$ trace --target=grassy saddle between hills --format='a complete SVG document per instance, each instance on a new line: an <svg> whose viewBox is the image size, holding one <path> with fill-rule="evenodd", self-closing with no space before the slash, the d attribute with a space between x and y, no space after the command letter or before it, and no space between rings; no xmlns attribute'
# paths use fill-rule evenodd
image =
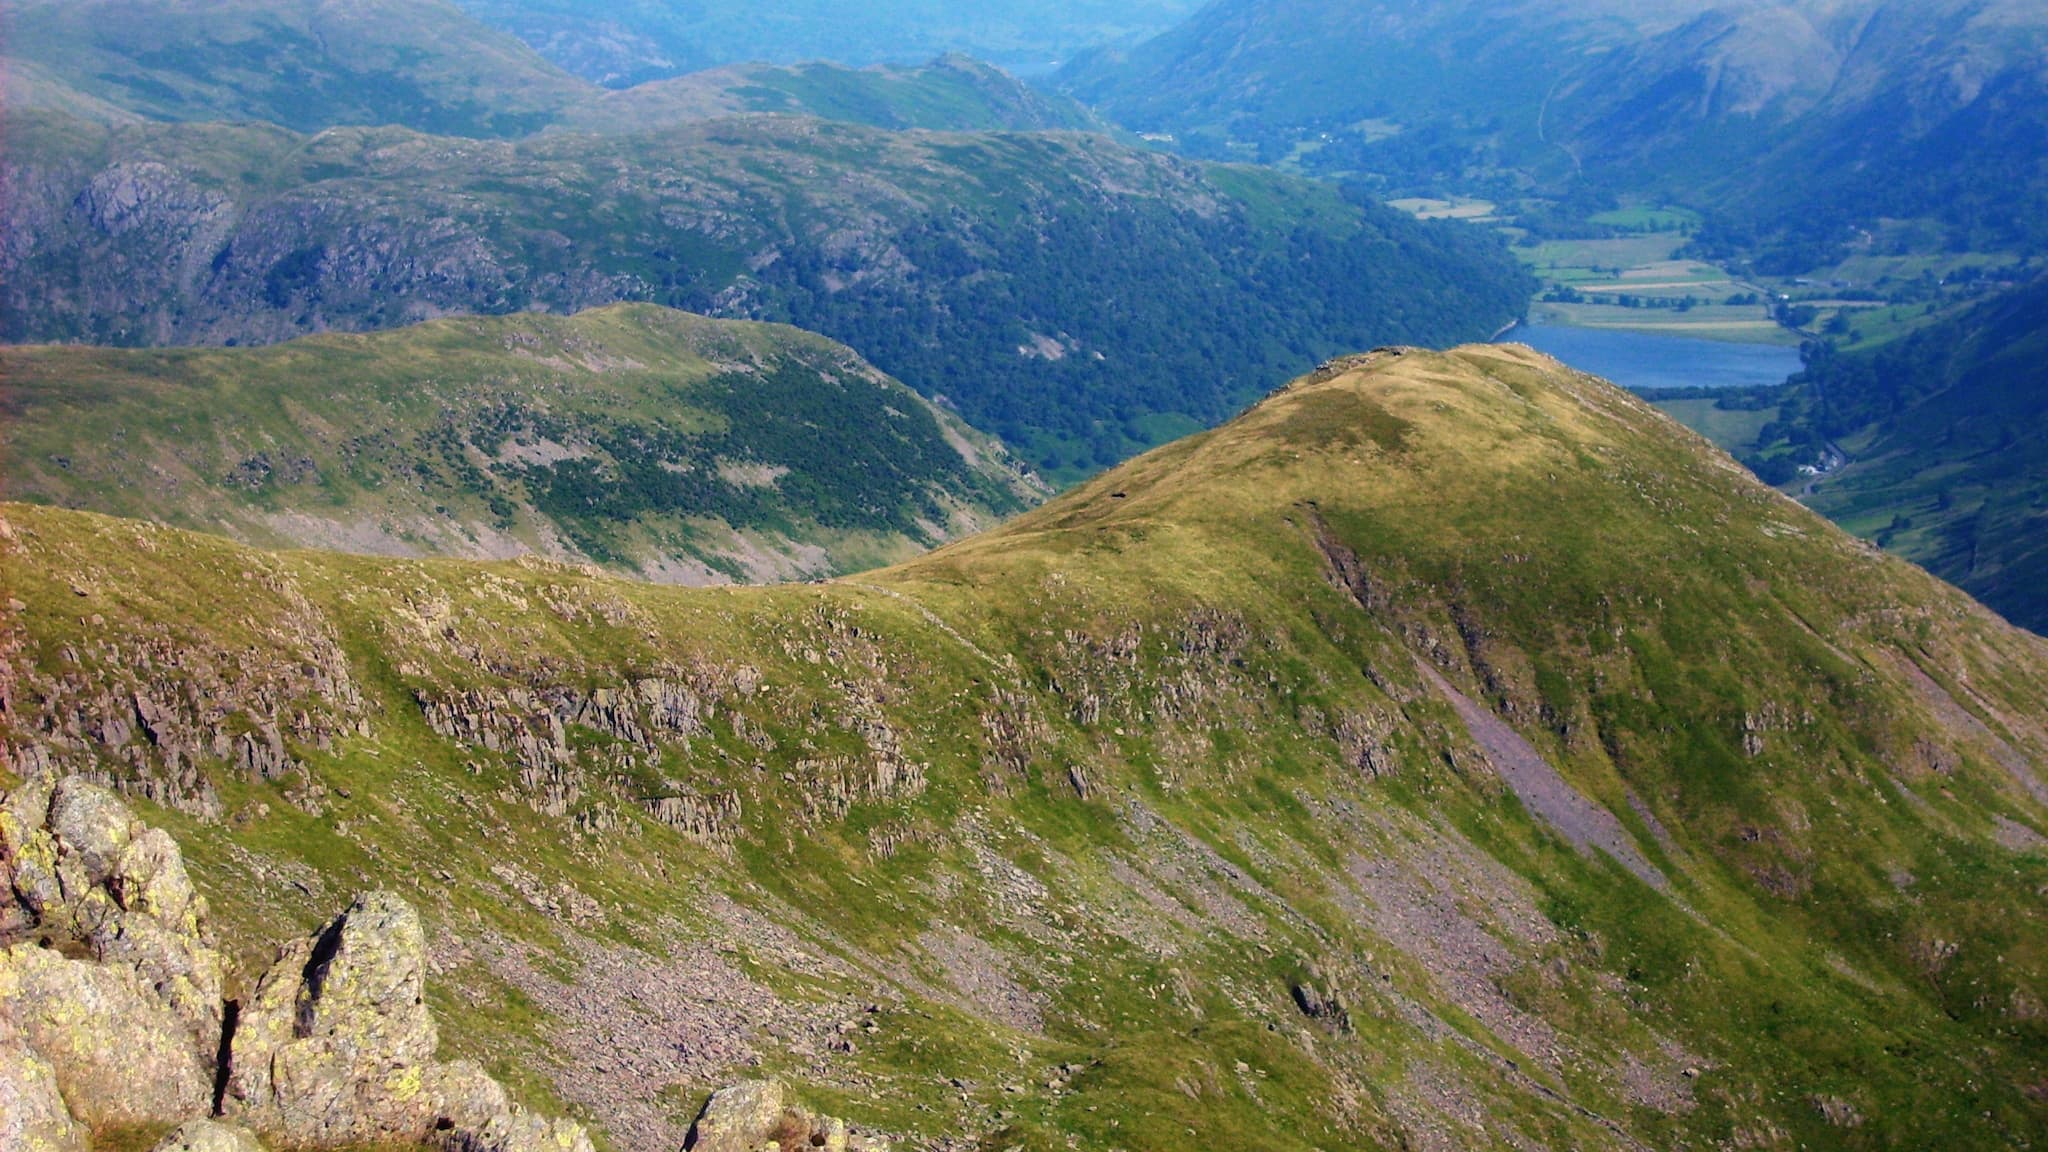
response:
<svg viewBox="0 0 2048 1152"><path fill-rule="evenodd" d="M894 569L817 586L667 589L537 560L499 564L273 552L147 523L27 505L6 505L1 737L15 772L82 772L119 785L181 841L229 954L304 931L348 892L377 886L411 898L425 915L444 1057L478 1057L528 1105L578 1116L618 1152L675 1148L708 1089L737 1075L778 1075L808 1103L914 1146L997 1150L2034 1147L2048 1134L2047 646L1932 578L1829 527L1633 397L1518 347L1388 352L1335 362L1217 429L1154 452L1004 526Z"/></svg>

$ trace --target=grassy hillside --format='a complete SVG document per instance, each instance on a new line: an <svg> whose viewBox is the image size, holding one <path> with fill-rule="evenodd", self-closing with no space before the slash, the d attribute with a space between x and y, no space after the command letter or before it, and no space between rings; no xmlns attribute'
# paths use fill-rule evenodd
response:
<svg viewBox="0 0 2048 1152"><path fill-rule="evenodd" d="M452 4L337 3L330 0L211 4L202 10L177 0L8 0L0 9L9 31L0 55L10 109L49 109L112 124L138 119L187 122L261 120L306 132L347 125L399 125L426 132L475 137L519 137L548 128L634 133L689 120L756 112L818 116L887 128L1044 130L1099 127L1089 112L1065 96L1037 92L993 66L952 54L925 63L857 69L818 61L790 67L740 62L676 77L677 68L627 90L611 91L564 71L511 36L486 26Z"/></svg>
<svg viewBox="0 0 2048 1152"><path fill-rule="evenodd" d="M445 0L163 0L7 0L0 8L6 55L86 97L156 120L264 120L307 132L339 124L403 123L425 131L469 135L519 135L539 129L570 104L589 96L589 86L553 66L516 38L482 25Z"/></svg>
<svg viewBox="0 0 2048 1152"><path fill-rule="evenodd" d="M14 771L79 768L121 782L176 832L232 940L272 939L326 915L335 893L378 884L412 896L428 917L445 1054L481 1056L527 1100L587 1116L617 1152L673 1148L707 1087L744 1069L789 1077L812 1104L902 1136L984 1150L2032 1147L2046 1135L2048 800L2048 648L1917 569L1868 548L1765 487L1643 403L1519 348L1478 349L1378 354L1333 364L1220 429L1151 454L999 530L882 574L821 586L677 591L558 568L278 554L125 520L8 505L4 731Z"/></svg>
<svg viewBox="0 0 2048 1152"><path fill-rule="evenodd" d="M5 496L222 532L245 540L405 555L552 555L690 583L814 576L880 565L981 527L1037 501L1039 483L991 443L835 344L791 329L699 318L649 305L626 305L560 318L449 319L373 336L316 336L265 349L147 351L41 346L0 350L0 423L11 465L0 487Z"/></svg>
<svg viewBox="0 0 2048 1152"><path fill-rule="evenodd" d="M1273 384L1345 348L1481 339L1523 311L1529 282L1499 241L1450 224L1426 225L1315 183L1254 171L1200 166L1078 134L904 134L781 116L710 122L633 136L551 135L515 143L429 138L398 129L342 129L309 138L262 126L150 125L99 128L60 116L15 116L0 212L0 339L128 345L266 343L313 331L387 328L448 313L566 312L623 300L795 325L839 339L897 378L1028 452L1049 474L1070 479L1177 434L1220 420Z"/></svg>
<svg viewBox="0 0 2048 1152"><path fill-rule="evenodd" d="M652 126L724 116L760 113L809 116L891 129L1044 131L1101 129L1103 125L1083 106L1061 94L1037 91L1004 72L964 56L948 55L919 67L876 66L860 69L815 62L789 66L753 64L732 65L639 85L579 105L560 120L564 128L588 131L642 131Z"/></svg>

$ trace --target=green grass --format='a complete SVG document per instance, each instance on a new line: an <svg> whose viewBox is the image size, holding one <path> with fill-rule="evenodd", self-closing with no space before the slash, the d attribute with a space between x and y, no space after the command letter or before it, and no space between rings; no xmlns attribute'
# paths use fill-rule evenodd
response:
<svg viewBox="0 0 2048 1152"><path fill-rule="evenodd" d="M11 442L28 463L7 479L11 496L221 531L251 540L423 553L564 552L633 572L683 564L759 580L778 563L814 573L876 566L1025 507L1037 497L996 445L830 342L785 328L705 319L641 304L560 317L446 320L375 336L321 336L264 349L137 351L52 347L5 352Z"/></svg>
<svg viewBox="0 0 2048 1152"><path fill-rule="evenodd" d="M1680 400L1657 401L1655 405L1681 423L1704 436L1722 450L1735 454L1755 448L1762 426L1778 418L1779 408L1771 407L1754 410L1724 410L1712 399L1686 399Z"/></svg>
<svg viewBox="0 0 2048 1152"><path fill-rule="evenodd" d="M2048 977L2047 858L1997 845L1994 816L2041 829L2048 815L1999 761L1998 741L2038 759L2048 651L1907 564L1878 556L1754 483L1648 406L1515 348L1353 360L1276 396L1225 427L1159 449L1006 526L895 569L825 586L687 591L555 568L263 553L213 538L72 512L10 504L9 570L24 622L15 717L78 716L138 689L174 699L199 668L236 668L222 702L309 712L294 751L330 790L322 813L207 761L228 816L213 824L150 808L179 834L231 938L254 942L305 929L358 886L393 885L465 939L523 940L545 971L576 974L556 922L475 882L503 863L583 893L605 912L592 940L650 950L723 932L729 961L786 1005L882 1003L877 1031L826 1057L802 1029L752 1031L762 1062L822 1106L905 1133L960 1135L985 1147L1373 1149L1415 1146L1431 1122L1462 1145L1612 1146L1611 1122L1650 1147L1725 1145L1764 1123L1811 1148L1974 1147L2033 1140L2048 1120L2026 1088L2048 1074L2041 1022L2013 1008ZM689 683L706 704L702 731L637 747L572 724L569 816L542 815L510 756L433 736L419 704L467 689L577 694L655 674ZM1505 783L1415 666L1422 659L1513 727L1577 793L1606 806L1671 881L1663 892L1573 845ZM569 1099L545 1056L562 1028L470 965L436 975L450 1050L495 1054L527 1100ZM639 798L671 789L742 799L729 839L709 846L652 822ZM340 707L303 670L324 636L345 651L370 733L316 740ZM866 792L837 808L829 782L891 756L919 766L923 787ZM1351 1032L1302 1016L1290 987L1313 967L1348 1007ZM1692 1102L1666 1111L1633 1096L1620 1071L1634 1062ZM160 769L102 754L84 737L57 754L134 778ZM961 976L932 942L977 939L990 968ZM773 929L720 927L712 893L754 910ZM660 1097L680 1116L734 1066ZM1831 1128L1813 1101L1847 1099L1863 1125ZM1438 1093L1476 1102L1484 1129L1446 1118ZM1909 661L1977 719L1960 722L1900 662ZM1377 778L1355 759L1363 731L1379 732ZM1945 967L1925 963L1934 938L1962 943ZM849 973L810 972L790 944Z"/></svg>
<svg viewBox="0 0 2048 1152"><path fill-rule="evenodd" d="M1670 260L1685 240L1674 231L1610 239L1560 240L1546 241L1533 248L1516 249L1525 263L1545 279L1573 282L1582 279L1611 278L1616 270L1625 270Z"/></svg>
<svg viewBox="0 0 2048 1152"><path fill-rule="evenodd" d="M1638 205L1595 214L1587 218L1588 223L1607 227L1654 230L1660 232L1676 231L1688 227L1695 227L1702 221L1699 213L1684 208L1654 207Z"/></svg>

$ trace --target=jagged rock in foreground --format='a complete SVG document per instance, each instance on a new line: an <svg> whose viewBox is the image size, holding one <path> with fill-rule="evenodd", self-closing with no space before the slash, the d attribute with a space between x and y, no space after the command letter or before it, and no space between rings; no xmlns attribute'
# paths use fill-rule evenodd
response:
<svg viewBox="0 0 2048 1152"><path fill-rule="evenodd" d="M161 832L142 827L111 792L75 777L58 782L31 781L9 795L0 811L0 878L11 888L11 929L0 957L0 1010L34 1052L51 1063L74 1118L89 1125L149 1126L171 1124L210 1111L223 1005L221 961L199 932L205 905L195 896L175 845Z"/></svg>
<svg viewBox="0 0 2048 1152"><path fill-rule="evenodd" d="M161 1152L251 1152L257 1135L292 1148L317 1149L369 1144L436 1145L465 1152L590 1152L581 1127L537 1117L511 1103L500 1085L471 1063L436 1063L437 1033L424 1001L425 950L417 913L404 900L382 892L364 896L321 932L286 948L245 1009L228 1010L222 959L208 940L205 902L194 893L177 846L165 832L142 825L114 793L81 778L33 777L0 800L0 883L8 900L0 927L0 1104L0 1148L73 1152L84 1147L81 1128L170 1129ZM207 1121L223 1105L240 1127Z"/></svg>
<svg viewBox="0 0 2048 1152"><path fill-rule="evenodd" d="M417 911L394 894L375 893L358 898L346 912L316 935L286 946L242 1012L226 1083L229 1115L294 1147L319 1148L378 1142L443 1143L466 1150L506 1152L589 1149L587 1137L573 1124L546 1121L510 1106L503 1091L472 1063L436 1064L437 1031L424 1003L425 943Z"/></svg>
<svg viewBox="0 0 2048 1152"><path fill-rule="evenodd" d="M528 1099L559 1098L618 1152L676 1152L714 1087L762 1079L903 1149L1463 1152L1479 1148L1784 1152L2048 1146L2048 644L1790 502L1639 400L1524 349L1487 346L1443 354L1393 350L1334 363L1220 428L1141 458L1008 525L901 567L824 585L689 591L546 567L275 553L136 521L9 504L0 510L0 742L17 778L86 773L165 806L217 925L241 940L302 939L245 1003L230 1120L293 1126L294 1141L416 1129L423 1097L508 1149L524 1138L481 1080L470 1098L435 1059L480 1059ZM306 916L381 890L417 908L427 967L416 964L413 918L372 897L317 935ZM721 1104L758 1118L778 1110L762 1088ZM420 971L435 990L431 1057L417 1003ZM316 1097L357 1072L339 1112ZM235 756L252 733L276 755Z"/></svg>

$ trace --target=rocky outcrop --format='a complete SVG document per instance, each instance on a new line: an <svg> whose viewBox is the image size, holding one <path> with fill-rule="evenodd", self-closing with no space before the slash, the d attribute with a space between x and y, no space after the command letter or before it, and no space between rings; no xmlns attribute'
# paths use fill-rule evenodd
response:
<svg viewBox="0 0 2048 1152"><path fill-rule="evenodd" d="M283 782L285 797L301 807L318 808L318 788L294 748L332 750L337 740L369 733L365 702L332 629L288 581L279 580L269 587L261 610L277 630L280 650L263 652L198 636L133 638L94 635L64 646L62 673L23 668L14 693L18 701L36 701L33 711L20 711L0 759L13 759L21 778L56 779L71 773L117 783L121 792L206 820L219 820L226 812L218 788L221 765L237 769L245 778Z"/></svg>
<svg viewBox="0 0 2048 1152"><path fill-rule="evenodd" d="M173 1123L208 1110L222 1017L221 958L203 939L199 925L205 911L167 834L141 826L111 792L75 777L60 783L32 782L15 791L0 808L0 876L12 900L0 921L0 1014L35 1055L48 1062L73 1117L85 1123L141 1126Z"/></svg>
<svg viewBox="0 0 2048 1152"><path fill-rule="evenodd" d="M511 1104L502 1088L472 1064L434 1062L438 1033L425 1004L425 942L420 919L412 906L388 892L359 897L345 913L318 933L285 947L241 1013L225 1082L224 1111L258 1131L295 1147L322 1148L385 1142L436 1144L463 1152L589 1151L589 1140L578 1126L536 1118Z"/></svg>
<svg viewBox="0 0 2048 1152"><path fill-rule="evenodd" d="M287 946L242 1010L232 1049L224 1111L298 1146L331 1146L426 1134L434 1124L436 1102L424 1094L422 1070L431 1064L439 1038L424 1003L423 930L415 912L396 897L380 894L361 898L319 934Z"/></svg>
<svg viewBox="0 0 2048 1152"><path fill-rule="evenodd" d="M512 1103L501 1086L473 1064L436 1062L437 1033L424 1001L425 937L416 910L391 893L365 895L322 931L286 947L245 1006L228 1006L222 959L207 940L205 902L195 892L171 837L141 824L113 792L79 778L35 778L0 800L0 1074L0 1148L33 1152L83 1152L82 1125L174 1130L157 1152L259 1152L257 1138L304 1149L376 1144L435 1146L455 1152L590 1152L581 1126L536 1116ZM225 1114L241 1127L210 1122Z"/></svg>
<svg viewBox="0 0 2048 1152"><path fill-rule="evenodd" d="M889 1145L882 1139L852 1133L845 1122L834 1117L818 1116L787 1102L784 1086L776 1081L747 1081L714 1092L693 1126L685 1146L692 1152L765 1152L769 1149L817 1148L832 1152L887 1152Z"/></svg>
<svg viewBox="0 0 2048 1152"><path fill-rule="evenodd" d="M30 1050L50 1063L72 1116L86 1124L131 1127L162 1126L207 1113L211 1104L211 1065L195 1052L199 1037L185 1029L166 1004L128 970L67 958L55 950L24 943L0 954L0 1011L12 1021Z"/></svg>

